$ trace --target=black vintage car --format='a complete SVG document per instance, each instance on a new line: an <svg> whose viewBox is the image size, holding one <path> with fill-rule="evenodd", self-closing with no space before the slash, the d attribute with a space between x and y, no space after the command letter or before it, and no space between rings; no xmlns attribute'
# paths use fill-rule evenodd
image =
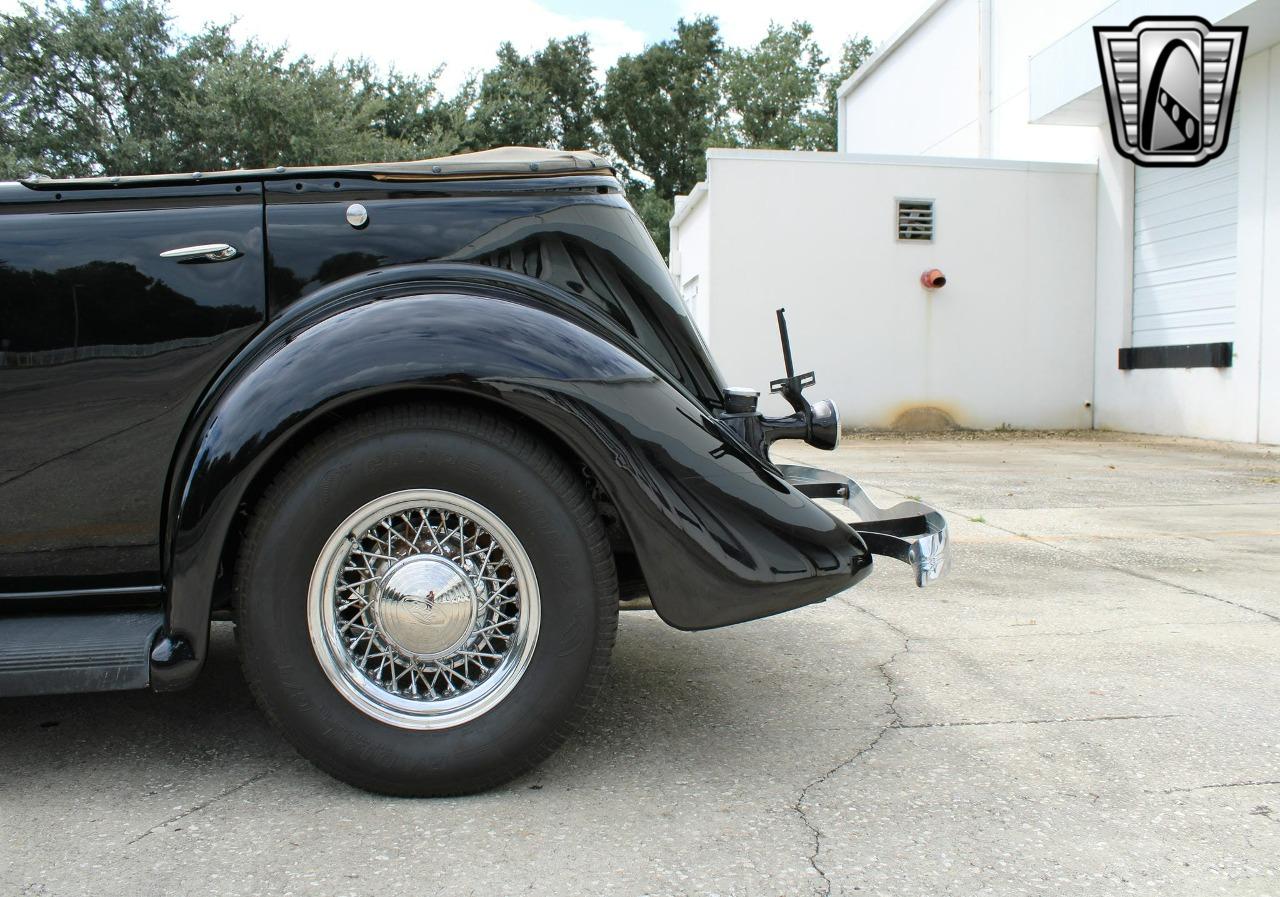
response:
<svg viewBox="0 0 1280 897"><path fill-rule="evenodd" d="M796 410L781 419L760 416L754 391L725 388L658 255L605 159L585 153L508 149L411 163L0 183L0 696L188 686L206 660L211 620L235 620L245 675L264 711L302 753L330 773L367 789L396 794L451 794L484 789L530 768L560 744L599 687L614 639L619 604L648 600L666 623L685 630L723 626L818 602L860 581L877 553L910 562L920 586L945 572L947 527L936 511L911 501L882 512L849 479L828 472L770 463L767 447L781 437L832 448L840 436L834 407L802 396L813 375L788 373L772 385ZM813 498L843 503L849 510L824 510Z"/></svg>

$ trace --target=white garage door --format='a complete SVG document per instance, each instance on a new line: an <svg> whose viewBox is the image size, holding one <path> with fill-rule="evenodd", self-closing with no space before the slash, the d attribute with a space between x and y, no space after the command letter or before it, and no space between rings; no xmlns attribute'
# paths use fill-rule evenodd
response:
<svg viewBox="0 0 1280 897"><path fill-rule="evenodd" d="M1238 209L1239 119L1234 119L1225 153L1207 164L1196 168L1136 168L1133 303L1133 347L1160 346L1233 341L1234 328Z"/></svg>

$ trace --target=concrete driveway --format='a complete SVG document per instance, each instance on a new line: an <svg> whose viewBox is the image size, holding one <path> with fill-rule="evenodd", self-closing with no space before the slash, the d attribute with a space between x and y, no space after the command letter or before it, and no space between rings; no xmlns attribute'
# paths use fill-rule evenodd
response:
<svg viewBox="0 0 1280 897"><path fill-rule="evenodd" d="M955 538L954 575L929 591L915 590L905 567L886 561L865 584L820 606L724 630L692 634L669 630L649 612L625 614L608 687L581 735L538 771L486 796L440 801L394 800L362 794L313 771L268 728L245 692L228 626L219 624L207 673L194 691L175 695L127 694L0 701L0 894L75 895L269 894L564 895L1031 894L1280 894L1280 459L1274 450L1086 434L1075 438L857 439L833 455L787 447L787 457L853 473L879 501L917 494L948 512Z"/></svg>

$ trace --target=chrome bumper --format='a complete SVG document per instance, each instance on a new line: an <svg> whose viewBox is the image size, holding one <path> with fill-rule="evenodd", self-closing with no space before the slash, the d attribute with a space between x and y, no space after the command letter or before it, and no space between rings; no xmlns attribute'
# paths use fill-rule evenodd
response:
<svg viewBox="0 0 1280 897"><path fill-rule="evenodd" d="M860 534L871 553L896 559L911 564L917 585L922 587L946 574L950 567L948 530L945 518L932 507L917 501L903 501L886 510L876 506L854 480L832 471L794 465L777 465L783 475L798 491L812 499L827 499L839 502L852 513L853 519L840 518Z"/></svg>

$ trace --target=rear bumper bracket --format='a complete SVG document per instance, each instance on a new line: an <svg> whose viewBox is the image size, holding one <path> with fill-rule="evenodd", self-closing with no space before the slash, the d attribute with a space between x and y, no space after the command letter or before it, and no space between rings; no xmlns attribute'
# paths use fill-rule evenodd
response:
<svg viewBox="0 0 1280 897"><path fill-rule="evenodd" d="M903 501L889 508L881 508L874 504L856 481L832 471L796 465L777 465L785 479L803 494L812 499L836 500L850 511L854 519L841 518L860 534L871 553L896 559L912 566L917 586L922 587L946 574L951 566L947 523L943 515L929 505L913 500Z"/></svg>

